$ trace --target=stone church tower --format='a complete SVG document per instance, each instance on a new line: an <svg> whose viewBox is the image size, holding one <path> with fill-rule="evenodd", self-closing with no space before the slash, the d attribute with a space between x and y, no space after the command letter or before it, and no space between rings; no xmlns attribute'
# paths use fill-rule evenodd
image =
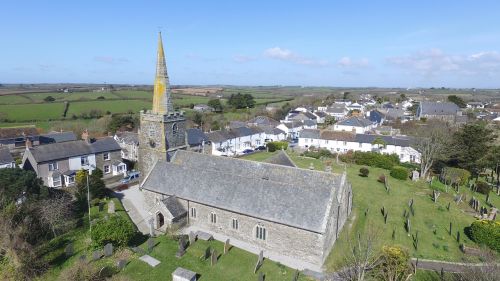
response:
<svg viewBox="0 0 500 281"><path fill-rule="evenodd" d="M150 171L157 160L165 160L169 161L174 152L179 149L186 149L186 121L183 112L174 111L171 95L169 81L163 47L161 34L160 32L159 37L157 55L156 73L154 87L153 105L152 110L142 111L140 113L139 146L139 168L144 179Z"/></svg>

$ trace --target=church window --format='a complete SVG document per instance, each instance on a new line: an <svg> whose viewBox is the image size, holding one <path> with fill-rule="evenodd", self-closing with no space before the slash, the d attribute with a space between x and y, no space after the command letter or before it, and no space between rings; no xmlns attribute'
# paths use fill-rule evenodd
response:
<svg viewBox="0 0 500 281"><path fill-rule="evenodd" d="M256 237L257 239L266 240L266 228L262 226L257 226L256 229Z"/></svg>
<svg viewBox="0 0 500 281"><path fill-rule="evenodd" d="M172 126L172 133L173 135L177 135L178 133L178 127L177 123L174 123Z"/></svg>
<svg viewBox="0 0 500 281"><path fill-rule="evenodd" d="M217 215L215 213L211 213L210 219L211 221L211 223L216 224L217 222Z"/></svg>
<svg viewBox="0 0 500 281"><path fill-rule="evenodd" d="M232 221L232 227L234 230L238 230L239 228L239 224L238 220L233 218Z"/></svg>
<svg viewBox="0 0 500 281"><path fill-rule="evenodd" d="M192 207L191 210L191 216L192 218L196 218L196 214L197 216L196 212L196 208Z"/></svg>

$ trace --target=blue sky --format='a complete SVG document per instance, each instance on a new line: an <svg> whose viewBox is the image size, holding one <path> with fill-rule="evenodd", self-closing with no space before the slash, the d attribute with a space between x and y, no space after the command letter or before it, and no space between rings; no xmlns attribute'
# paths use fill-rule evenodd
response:
<svg viewBox="0 0 500 281"><path fill-rule="evenodd" d="M3 1L0 7L0 83L18 83L67 82L153 84L158 29L162 30L171 84L293 85L330 86L429 87L461 87L500 88L500 1L489 0L477 1L454 0L426 1L266 1L262 0L242 1L114 1Z"/></svg>

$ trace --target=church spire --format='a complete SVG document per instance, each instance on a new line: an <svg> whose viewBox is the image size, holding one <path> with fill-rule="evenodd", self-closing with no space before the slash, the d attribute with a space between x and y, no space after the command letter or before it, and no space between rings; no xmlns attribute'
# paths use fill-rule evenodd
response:
<svg viewBox="0 0 500 281"><path fill-rule="evenodd" d="M170 95L170 87L163 47L161 33L160 31L159 36L157 55L156 73L154 85L153 108L153 112L156 113L164 114L168 112L173 112L173 106Z"/></svg>

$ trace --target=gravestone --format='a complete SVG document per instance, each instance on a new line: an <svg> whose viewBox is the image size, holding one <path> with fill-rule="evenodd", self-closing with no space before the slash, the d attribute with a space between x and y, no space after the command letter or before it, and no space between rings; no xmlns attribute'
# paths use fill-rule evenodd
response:
<svg viewBox="0 0 500 281"><path fill-rule="evenodd" d="M204 260L208 259L210 257L211 253L211 248L209 245L206 249L203 258L204 256Z"/></svg>
<svg viewBox="0 0 500 281"><path fill-rule="evenodd" d="M151 252L153 249L155 245L155 240L154 238L150 238L147 240L148 252Z"/></svg>
<svg viewBox="0 0 500 281"><path fill-rule="evenodd" d="M150 237L154 237L155 232L154 229L154 220L152 217L149 221L149 225Z"/></svg>
<svg viewBox="0 0 500 281"><path fill-rule="evenodd" d="M214 266L217 262L217 251L214 249L213 248L211 255L211 266Z"/></svg>
<svg viewBox="0 0 500 281"><path fill-rule="evenodd" d="M196 234L192 231L190 231L189 234L189 241L190 245L193 245L195 243L196 239Z"/></svg>
<svg viewBox="0 0 500 281"><path fill-rule="evenodd" d="M97 261L98 260L103 256L102 251L98 250L96 251L94 251L92 255L92 257L93 261Z"/></svg>
<svg viewBox="0 0 500 281"><path fill-rule="evenodd" d="M108 213L110 214L114 214L115 212L115 204L113 200L110 200L108 204Z"/></svg>
<svg viewBox="0 0 500 281"><path fill-rule="evenodd" d="M83 262L86 261L86 255L81 255L79 258L79 260Z"/></svg>
<svg viewBox="0 0 500 281"><path fill-rule="evenodd" d="M65 253L66 257L69 257L73 255L74 254L74 250L73 243L69 243L65 248Z"/></svg>
<svg viewBox="0 0 500 281"><path fill-rule="evenodd" d="M135 253L139 254L140 255L145 255L146 253L147 252L143 249L139 247L134 247L130 249Z"/></svg>
<svg viewBox="0 0 500 281"><path fill-rule="evenodd" d="M228 238L225 242L224 247L224 254L227 254L229 252L230 246L230 241Z"/></svg>
<svg viewBox="0 0 500 281"><path fill-rule="evenodd" d="M113 253L113 245L110 243L109 243L105 245L104 250L104 254L106 257L110 257Z"/></svg>
<svg viewBox="0 0 500 281"><path fill-rule="evenodd" d="M299 270L296 270L294 273L294 275L292 279L292 281L298 281L299 275L300 274Z"/></svg>
<svg viewBox="0 0 500 281"><path fill-rule="evenodd" d="M260 251L257 263L256 264L254 270L254 275L262 265L263 261L263 251Z"/></svg>
<svg viewBox="0 0 500 281"><path fill-rule="evenodd" d="M104 202L99 202L98 207L99 212L102 212L104 208Z"/></svg>
<svg viewBox="0 0 500 281"><path fill-rule="evenodd" d="M264 281L264 276L262 272L259 273L258 281Z"/></svg>
<svg viewBox="0 0 500 281"><path fill-rule="evenodd" d="M121 270L127 265L127 260L126 260L120 259L122 260L118 260L117 265L118 269Z"/></svg>
<svg viewBox="0 0 500 281"><path fill-rule="evenodd" d="M418 181L420 176L419 172L415 169L412 173L412 181Z"/></svg>
<svg viewBox="0 0 500 281"><path fill-rule="evenodd" d="M181 236L178 243L179 243L178 247L178 251L176 253L176 257L178 258L182 257L185 253L186 248L186 244L183 236Z"/></svg>

